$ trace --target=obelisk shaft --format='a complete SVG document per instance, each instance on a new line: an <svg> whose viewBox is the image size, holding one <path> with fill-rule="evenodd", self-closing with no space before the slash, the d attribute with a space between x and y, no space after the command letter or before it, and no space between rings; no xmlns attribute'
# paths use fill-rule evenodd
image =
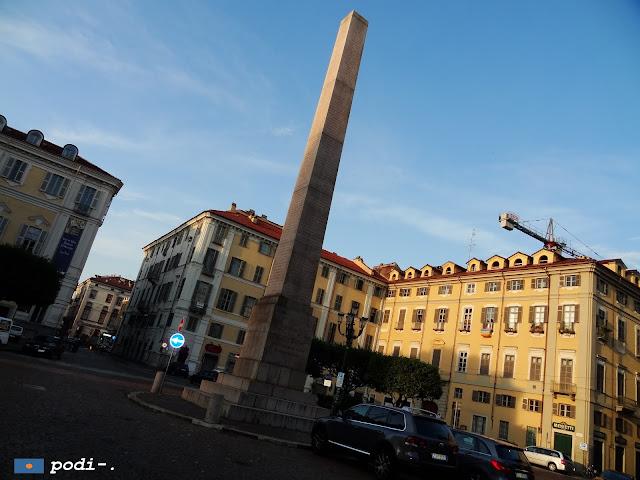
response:
<svg viewBox="0 0 640 480"><path fill-rule="evenodd" d="M234 369L234 375L290 388L301 389L305 378L304 371L315 325L310 306L317 271L356 83L368 24L366 20L355 12L351 12L341 23L313 122L287 216L263 298L253 307L242 351Z"/></svg>

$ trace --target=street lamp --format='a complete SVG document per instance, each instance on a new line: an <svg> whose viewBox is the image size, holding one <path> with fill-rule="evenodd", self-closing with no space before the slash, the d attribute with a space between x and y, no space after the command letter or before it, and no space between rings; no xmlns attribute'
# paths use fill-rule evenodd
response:
<svg viewBox="0 0 640 480"><path fill-rule="evenodd" d="M342 322L345 316L343 313L338 313L338 330L341 335L345 336L346 340L346 345L341 370L345 377L343 379L341 386L337 386L334 394L332 403L331 414L335 415L341 402L344 390L343 386L346 381L346 372L348 352L352 345L353 340L361 336L364 331L368 318L365 317L359 318L360 325L357 334L355 330L355 323L356 317L354 313L350 313L346 314L345 331L342 331Z"/></svg>

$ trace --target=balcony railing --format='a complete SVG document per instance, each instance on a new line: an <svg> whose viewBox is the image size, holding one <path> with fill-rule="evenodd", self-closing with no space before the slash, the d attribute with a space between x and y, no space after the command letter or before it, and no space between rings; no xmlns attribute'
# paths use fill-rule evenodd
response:
<svg viewBox="0 0 640 480"><path fill-rule="evenodd" d="M530 328L530 332L532 333L543 334L544 332L544 325L542 324L532 324Z"/></svg>
<svg viewBox="0 0 640 480"><path fill-rule="evenodd" d="M630 398L623 396L617 396L616 401L616 412L624 412L631 413L635 412L638 407L638 405L636 401Z"/></svg>
<svg viewBox="0 0 640 480"><path fill-rule="evenodd" d="M569 395L575 399L577 388L576 384L572 383L562 382L554 382L554 386L553 391L554 395L559 394L565 395Z"/></svg>
<svg viewBox="0 0 640 480"><path fill-rule="evenodd" d="M74 207L74 211L80 214L85 216L89 216L91 212L91 206L86 204L76 203Z"/></svg>

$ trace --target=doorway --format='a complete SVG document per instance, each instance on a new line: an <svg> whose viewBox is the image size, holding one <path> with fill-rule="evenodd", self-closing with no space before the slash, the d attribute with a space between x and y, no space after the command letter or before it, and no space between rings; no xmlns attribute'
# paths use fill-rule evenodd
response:
<svg viewBox="0 0 640 480"><path fill-rule="evenodd" d="M554 432L554 449L559 451L573 458L572 451L572 436L570 435Z"/></svg>
<svg viewBox="0 0 640 480"><path fill-rule="evenodd" d="M624 457L625 449L623 446L617 445L615 447L615 470L616 470L620 472L624 472L624 463L625 465Z"/></svg>
<svg viewBox="0 0 640 480"><path fill-rule="evenodd" d="M603 471L603 457L604 445L602 441L598 440L594 440L592 463L595 469L599 472Z"/></svg>

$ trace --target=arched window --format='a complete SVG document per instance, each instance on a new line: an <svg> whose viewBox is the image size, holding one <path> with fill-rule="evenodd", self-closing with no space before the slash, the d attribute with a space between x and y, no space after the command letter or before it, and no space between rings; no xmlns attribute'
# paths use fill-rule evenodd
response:
<svg viewBox="0 0 640 480"><path fill-rule="evenodd" d="M446 272L446 274L450 274L451 272L451 267L447 267L445 274Z"/></svg>
<svg viewBox="0 0 640 480"><path fill-rule="evenodd" d="M514 262L514 266L522 266L523 262L522 259L516 259Z"/></svg>
<svg viewBox="0 0 640 480"><path fill-rule="evenodd" d="M476 271L476 264L472 264L471 267L471 271Z"/></svg>
<svg viewBox="0 0 640 480"><path fill-rule="evenodd" d="M36 130L31 130L30 132L29 130L26 140L26 142L39 147L44 137L42 133L40 131Z"/></svg>
<svg viewBox="0 0 640 480"><path fill-rule="evenodd" d="M539 262L540 264L544 264L548 263L548 257L545 255L544 255L539 258Z"/></svg>
<svg viewBox="0 0 640 480"><path fill-rule="evenodd" d="M392 280L396 280L397 279L397 275L395 274L392 275Z"/></svg>
<svg viewBox="0 0 640 480"><path fill-rule="evenodd" d="M407 278L413 278L413 273L408 273Z"/></svg>
<svg viewBox="0 0 640 480"><path fill-rule="evenodd" d="M498 261L494 261L492 264L492 268L498 268L500 267L500 263Z"/></svg>
<svg viewBox="0 0 640 480"><path fill-rule="evenodd" d="M61 156L70 160L75 160L76 156L78 155L78 151L77 147L71 144L66 144L61 154Z"/></svg>
<svg viewBox="0 0 640 480"><path fill-rule="evenodd" d="M618 266L617 273L620 275L622 275L622 267Z"/></svg>

